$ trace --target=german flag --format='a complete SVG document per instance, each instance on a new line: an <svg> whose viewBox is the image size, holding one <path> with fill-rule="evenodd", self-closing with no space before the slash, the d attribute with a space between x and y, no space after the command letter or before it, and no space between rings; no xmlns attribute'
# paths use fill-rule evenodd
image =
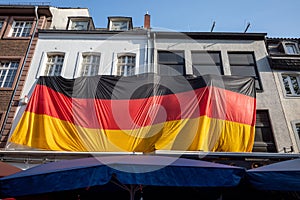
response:
<svg viewBox="0 0 300 200"><path fill-rule="evenodd" d="M256 105L254 79L250 77L206 75L202 76L160 76L156 74L144 74L135 76L124 77L108 75L67 79L59 76L43 77L39 78L26 108L11 137L10 142L44 150L91 152L152 152L156 150L216 151L231 152L251 152L254 141L256 110Z"/></svg>

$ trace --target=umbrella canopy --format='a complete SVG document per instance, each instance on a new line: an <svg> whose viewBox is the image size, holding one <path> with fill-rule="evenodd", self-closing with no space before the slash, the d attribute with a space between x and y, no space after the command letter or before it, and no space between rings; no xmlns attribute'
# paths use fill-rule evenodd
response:
<svg viewBox="0 0 300 200"><path fill-rule="evenodd" d="M0 162L0 177L4 177L15 173L18 172L22 171L23 170L15 166L4 162Z"/></svg>
<svg viewBox="0 0 300 200"><path fill-rule="evenodd" d="M253 169L247 170L247 179L251 185L257 189L262 190L266 190L289 191L300 191L300 159L295 159L291 160L283 161L277 163L271 164Z"/></svg>
<svg viewBox="0 0 300 200"><path fill-rule="evenodd" d="M13 197L31 195L90 187L104 185L112 180L116 180L123 185L139 185L162 186L208 187L232 187L238 185L246 170L243 168L215 163L205 161L171 157L150 155L122 155L120 156L111 156L93 157L60 161L39 165L15 174L0 179L0 194L4 197ZM132 196L135 192L131 190Z"/></svg>

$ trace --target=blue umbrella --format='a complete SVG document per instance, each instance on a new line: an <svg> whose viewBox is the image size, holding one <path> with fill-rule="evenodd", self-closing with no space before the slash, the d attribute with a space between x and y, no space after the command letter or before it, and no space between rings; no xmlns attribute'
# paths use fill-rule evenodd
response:
<svg viewBox="0 0 300 200"><path fill-rule="evenodd" d="M263 190L286 191L300 191L300 159L295 159L291 160L283 161L252 169L247 170L247 179L250 184L255 188L259 190Z"/></svg>
<svg viewBox="0 0 300 200"><path fill-rule="evenodd" d="M112 181L126 189L130 192L131 199L134 199L135 192L142 186L173 186L196 187L233 187L238 185L241 179L245 174L245 169L238 167L198 160L184 158L150 155L120 155L116 156L111 156L91 157L78 159L58 161L39 165L23 171L0 179L0 194L4 197L15 197L78 189L88 187L104 185Z"/></svg>

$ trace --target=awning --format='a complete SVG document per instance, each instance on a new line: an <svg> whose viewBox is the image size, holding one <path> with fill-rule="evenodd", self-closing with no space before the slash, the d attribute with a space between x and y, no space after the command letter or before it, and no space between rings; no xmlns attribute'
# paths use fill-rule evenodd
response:
<svg viewBox="0 0 300 200"><path fill-rule="evenodd" d="M253 169L247 170L247 179L250 184L255 188L259 190L264 190L287 191L300 191L300 159L295 159L291 160L283 161L280 162L264 166Z"/></svg>
<svg viewBox="0 0 300 200"><path fill-rule="evenodd" d="M4 197L14 197L63 191L102 185L116 181L129 189L132 199L135 192L135 187L142 186L157 186L212 187L233 187L238 185L245 174L245 169L238 167L198 160L184 158L149 155L122 155L120 156L111 156L93 157L69 160L58 161L40 165L0 179L0 194Z"/></svg>
<svg viewBox="0 0 300 200"><path fill-rule="evenodd" d="M5 162L1 162L0 160L0 177L4 177L21 171L23 170L13 165L9 164Z"/></svg>

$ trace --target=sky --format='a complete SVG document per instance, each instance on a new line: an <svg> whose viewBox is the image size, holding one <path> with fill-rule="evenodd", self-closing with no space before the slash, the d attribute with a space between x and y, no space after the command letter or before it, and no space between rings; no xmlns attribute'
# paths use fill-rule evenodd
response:
<svg viewBox="0 0 300 200"><path fill-rule="evenodd" d="M151 25L153 28L170 30L175 31L183 31L210 32L213 24L215 21L214 32L244 32L249 22L250 24L247 33L267 33L267 37L300 38L300 0L206 0L47 0L43 1L39 0L0 0L1 4L15 3L22 4L44 4L56 7L77 7L88 8L95 25L98 28L102 28L107 27L107 17L112 16L121 16L132 17L134 27L140 27L144 25L144 15L148 12L151 16Z"/></svg>

